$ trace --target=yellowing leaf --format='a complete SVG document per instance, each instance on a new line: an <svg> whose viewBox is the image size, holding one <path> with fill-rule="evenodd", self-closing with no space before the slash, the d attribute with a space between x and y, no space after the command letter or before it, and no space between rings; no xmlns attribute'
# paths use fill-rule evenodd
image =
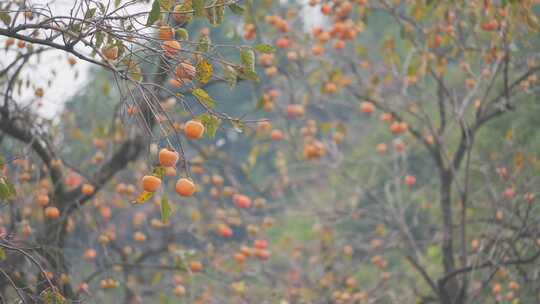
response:
<svg viewBox="0 0 540 304"><path fill-rule="evenodd" d="M155 286L159 284L161 282L162 278L162 273L160 272L156 272L153 276L151 282L151 286Z"/></svg>
<svg viewBox="0 0 540 304"><path fill-rule="evenodd" d="M205 1L203 0L193 0L192 3L193 8L195 16L199 17L204 16Z"/></svg>
<svg viewBox="0 0 540 304"><path fill-rule="evenodd" d="M231 289L235 292L240 294L244 294L246 289L245 282L243 281L238 281L240 282L235 282L231 284Z"/></svg>
<svg viewBox="0 0 540 304"><path fill-rule="evenodd" d="M202 217L201 213L197 210L193 210L191 213L191 220L194 222L196 222L200 221Z"/></svg>
<svg viewBox="0 0 540 304"><path fill-rule="evenodd" d="M515 165L517 169L521 169L523 166L525 157L524 157L523 153L519 152L515 154Z"/></svg>
<svg viewBox="0 0 540 304"><path fill-rule="evenodd" d="M133 204L142 204L149 200L149 199L153 197L154 193L155 192L150 192L144 191L135 199L137 200L133 201Z"/></svg>
<svg viewBox="0 0 540 304"><path fill-rule="evenodd" d="M211 64L206 60L203 59L197 63L196 70L196 78L201 84L205 84L209 82L213 75L213 68Z"/></svg>
<svg viewBox="0 0 540 304"><path fill-rule="evenodd" d="M254 46L254 48L255 50L261 53L275 53L276 49L276 48L268 44L258 44Z"/></svg>
<svg viewBox="0 0 540 304"><path fill-rule="evenodd" d="M206 106L206 107L213 108L215 107L215 103L212 97L204 90L200 88L197 88L193 90L192 93L197 99L200 103Z"/></svg>
<svg viewBox="0 0 540 304"><path fill-rule="evenodd" d="M513 132L511 129L507 131L506 136L505 136L508 141L511 141L513 138Z"/></svg>

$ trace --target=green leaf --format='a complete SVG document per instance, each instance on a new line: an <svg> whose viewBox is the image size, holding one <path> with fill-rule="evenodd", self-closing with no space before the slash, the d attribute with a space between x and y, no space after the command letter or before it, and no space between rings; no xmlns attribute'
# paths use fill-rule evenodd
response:
<svg viewBox="0 0 540 304"><path fill-rule="evenodd" d="M189 38L189 32L184 28L180 28L176 29L176 36L178 40L188 40Z"/></svg>
<svg viewBox="0 0 540 304"><path fill-rule="evenodd" d="M104 37L104 33L100 31L98 31L95 36L96 40L95 45L97 49L101 48L102 43L103 45Z"/></svg>
<svg viewBox="0 0 540 304"><path fill-rule="evenodd" d="M154 0L152 7L147 20L146 25L149 26L151 25L159 19L160 17L161 12L160 11L160 5L159 0Z"/></svg>
<svg viewBox="0 0 540 304"><path fill-rule="evenodd" d="M261 53L272 53L276 52L276 48L268 44L258 44L254 46L254 48L255 50Z"/></svg>
<svg viewBox="0 0 540 304"><path fill-rule="evenodd" d="M49 289L45 291L44 291L42 295L43 302L46 304L63 304L65 303L65 299L58 291Z"/></svg>
<svg viewBox="0 0 540 304"><path fill-rule="evenodd" d="M164 179L166 170L165 168L160 166L155 166L153 170L153 175L154 175L161 179Z"/></svg>
<svg viewBox="0 0 540 304"><path fill-rule="evenodd" d="M195 88L192 92L192 94L196 97L199 102L210 108L214 108L215 106L215 102L211 96L204 90L201 88Z"/></svg>
<svg viewBox="0 0 540 304"><path fill-rule="evenodd" d="M169 11L171 10L175 2L175 0L159 0L160 5L166 10Z"/></svg>
<svg viewBox="0 0 540 304"><path fill-rule="evenodd" d="M209 82L213 75L213 67L207 60L203 59L198 62L196 68L196 78L201 84L205 84Z"/></svg>
<svg viewBox="0 0 540 304"><path fill-rule="evenodd" d="M121 0L115 0L115 8L118 8L120 6L121 2Z"/></svg>
<svg viewBox="0 0 540 304"><path fill-rule="evenodd" d="M192 0L192 4L195 16L200 17L204 16L205 6L205 1L203 0Z"/></svg>
<svg viewBox="0 0 540 304"><path fill-rule="evenodd" d="M16 191L15 188L12 183L8 181L6 177L0 177L0 199L3 200L9 200L13 199L16 195Z"/></svg>
<svg viewBox="0 0 540 304"><path fill-rule="evenodd" d="M0 170L3 170L5 165L5 160L4 156L0 155Z"/></svg>
<svg viewBox="0 0 540 304"><path fill-rule="evenodd" d="M7 256L6 257L6 253L4 249L0 248L0 261L2 261L6 260Z"/></svg>
<svg viewBox="0 0 540 304"><path fill-rule="evenodd" d="M151 198L152 198L155 192L151 192L143 191L136 199L136 200L131 203L136 204L142 204L149 200Z"/></svg>
<svg viewBox="0 0 540 304"><path fill-rule="evenodd" d="M207 132L206 132L211 139L215 138L215 135L218 128L221 123L221 119L213 115L207 113L201 114L203 115L198 116L198 118L205 127L205 128Z"/></svg>
<svg viewBox="0 0 540 304"><path fill-rule="evenodd" d="M234 88L236 86L237 82L237 74L236 70L232 67L228 65L224 65L223 68L224 73L224 77L227 82L231 88Z"/></svg>
<svg viewBox="0 0 540 304"><path fill-rule="evenodd" d="M183 20L182 23L190 23L192 20L193 14L192 12L193 10L191 1L187 1L182 4L177 5L174 9L174 14L181 18Z"/></svg>
<svg viewBox="0 0 540 304"><path fill-rule="evenodd" d="M256 72L254 71L249 71L241 67L239 68L237 67L236 69L238 77L242 79L249 80L257 82L261 81L260 80Z"/></svg>
<svg viewBox="0 0 540 304"><path fill-rule="evenodd" d="M240 59L243 67L248 71L254 71L255 69L255 53L251 49L246 47L242 47L240 50Z"/></svg>
<svg viewBox="0 0 540 304"><path fill-rule="evenodd" d="M0 11L0 20L7 26L9 26L11 22L11 17L8 12L4 11Z"/></svg>
<svg viewBox="0 0 540 304"><path fill-rule="evenodd" d="M204 35L200 37L197 47L197 51L204 52L208 52L210 47L210 40L208 36L207 36Z"/></svg>
<svg viewBox="0 0 540 304"><path fill-rule="evenodd" d="M86 15L85 13L84 19L90 19L95 15L96 9L97 8L92 8L88 10L87 9Z"/></svg>
<svg viewBox="0 0 540 304"><path fill-rule="evenodd" d="M235 14L238 15L242 15L244 13L245 9L244 7L234 3L228 6L231 11Z"/></svg>
<svg viewBox="0 0 540 304"><path fill-rule="evenodd" d="M161 221L164 223L168 223L170 216L171 212L171 208L169 204L169 202L166 196L163 196L161 202L160 207L161 205Z"/></svg>
<svg viewBox="0 0 540 304"><path fill-rule="evenodd" d="M224 0L217 0L213 5L213 6L207 9L206 8L206 12L207 18L212 26L218 26L223 22L224 18L225 7L224 6Z"/></svg>
<svg viewBox="0 0 540 304"><path fill-rule="evenodd" d="M130 66L128 73L129 77L133 80L139 82L142 80L142 72L141 68L137 65Z"/></svg>

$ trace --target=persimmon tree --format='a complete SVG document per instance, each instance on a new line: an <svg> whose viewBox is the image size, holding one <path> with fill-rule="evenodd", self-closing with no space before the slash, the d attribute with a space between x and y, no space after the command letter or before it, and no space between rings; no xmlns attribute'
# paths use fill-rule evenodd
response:
<svg viewBox="0 0 540 304"><path fill-rule="evenodd" d="M318 277L311 268L295 268L297 285L283 284L291 299L303 298L318 303L385 302L412 301L450 303L501 301L538 301L538 273L534 266L540 255L534 183L537 179L537 155L525 141L514 141L512 135L494 136L493 128L506 116L515 119L534 109L538 88L538 1L392 1L346 0L324 1L307 1L311 8L298 4L267 1L253 4L245 18L244 35L245 40L273 41L279 52L259 57L265 73L259 107L269 112L274 128L272 138L279 142L273 151L283 189L289 188L298 203L297 211L317 217L315 230L321 237L320 246L298 251L298 264L320 265ZM379 281L361 271L370 264L381 272ZM306 23L316 14L322 17L320 24ZM497 144L486 147L483 135Z"/></svg>
<svg viewBox="0 0 540 304"><path fill-rule="evenodd" d="M221 82L233 87L240 81L259 81L255 69L255 52L265 53L274 51L270 45L217 44L211 41L209 28L189 32L191 22L199 20L217 28L224 20L226 13L230 16L244 12L240 1L218 0L169 1L157 0L150 3L143 1L73 1L65 12L55 2L11 1L0 4L0 33L4 50L0 73L2 96L0 127L2 137L9 147L2 162L3 172L0 188L2 196L1 287L3 301L17 296L24 303L39 301L54 302L80 299L92 294L90 286L98 285L104 290L118 287L120 279L102 276L114 269L123 276L125 303L140 302L143 295L130 280L134 271L140 272L145 259L169 252L169 257L177 259L176 266L157 265L151 269L195 272L202 270L202 262L185 260L186 251L173 248L176 238L182 237L185 243L201 249L185 223L179 223L178 231L170 227L169 217L173 208L166 195L166 180L176 183L176 191L181 197L192 196L198 187L192 174L203 170L202 164L211 152L194 142L204 136L212 138L221 124L237 129L259 121L236 118L239 113L217 110L215 101L206 89ZM107 71L118 102L110 117L100 122L97 130L81 130L76 122L69 122L69 112L64 113L61 128L73 128L71 133L59 128L58 121L42 119L37 112L49 92L39 79L22 79L24 69L38 68L48 63L39 60L44 52L63 52L68 63L74 67L81 59ZM86 260L99 265L92 274L77 283L71 279L73 266L81 260L70 261L66 256L71 232L87 232L88 240L100 244L102 250L79 247L75 250ZM129 244L145 243L147 237L141 230L146 215L135 208L151 199L157 200L161 217L153 220L151 225L156 229L168 227L166 235L156 240L156 246L147 245L136 251ZM116 209L122 207L121 198L135 203L125 217L133 216L133 231L118 227L121 237L133 233L131 241L117 240L117 228L108 221ZM152 152L147 166L132 167L130 183L109 184L117 174L147 151ZM84 146L83 153L94 153L89 160L70 156L68 139L79 139ZM231 228L222 222L216 230L226 237L231 237ZM251 198L241 195L237 200L243 209L251 206ZM223 177L215 173L211 180L216 186L223 187ZM177 279L175 293L181 295L185 292L181 279ZM85 205L91 201L99 214L90 212ZM268 254L260 245L259 254L264 257ZM236 191L229 186L229 198ZM34 91L31 98L22 92ZM111 199L115 206L102 202ZM223 170L224 162L216 162ZM131 260L133 250L137 257Z"/></svg>
<svg viewBox="0 0 540 304"><path fill-rule="evenodd" d="M517 124L533 125L538 83L537 1L323 0L294 1L160 0L152 1L78 1L64 14L53 3L9 2L0 4L0 35L5 48L0 74L3 103L0 122L4 159L0 190L2 205L0 251L2 300L38 301L167 302L173 295L189 303L251 303L263 300L285 303L330 303L429 302L452 303L538 301L539 291L537 263L540 252L535 190L539 161L534 149L536 137ZM85 90L70 101L55 121L43 119L36 111L47 101L48 89L37 79L23 79L23 71L42 66L41 52L62 52L71 66L83 60L101 69ZM239 91L247 102L221 103Z"/></svg>

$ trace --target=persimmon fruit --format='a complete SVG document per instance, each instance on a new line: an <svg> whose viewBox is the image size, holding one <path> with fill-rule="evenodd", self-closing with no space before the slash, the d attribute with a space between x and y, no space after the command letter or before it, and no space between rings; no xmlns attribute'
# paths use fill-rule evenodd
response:
<svg viewBox="0 0 540 304"><path fill-rule="evenodd" d="M187 138L195 140L200 139L203 135L205 131L205 127L204 126L201 122L195 120L191 120L187 122L186 123L184 127L184 133Z"/></svg>
<svg viewBox="0 0 540 304"><path fill-rule="evenodd" d="M175 166L179 158L179 154L176 151L165 148L164 148L159 151L159 153L158 157L160 165L164 167L171 167Z"/></svg>
<svg viewBox="0 0 540 304"><path fill-rule="evenodd" d="M147 175L142 178L142 187L144 191L151 192L155 192L160 188L161 184L161 179L155 176L151 175Z"/></svg>
<svg viewBox="0 0 540 304"><path fill-rule="evenodd" d="M177 182L175 187L176 193L183 197L189 197L193 195L195 193L196 189L195 184L190 180L186 178L180 178Z"/></svg>

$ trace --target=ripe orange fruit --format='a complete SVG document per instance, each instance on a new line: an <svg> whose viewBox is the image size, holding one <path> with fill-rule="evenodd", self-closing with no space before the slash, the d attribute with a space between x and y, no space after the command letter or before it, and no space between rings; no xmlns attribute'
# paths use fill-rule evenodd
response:
<svg viewBox="0 0 540 304"><path fill-rule="evenodd" d="M175 296L180 297L184 296L186 294L186 290L184 286L182 285L177 285L173 290Z"/></svg>
<svg viewBox="0 0 540 304"><path fill-rule="evenodd" d="M175 69L175 74L179 80L193 80L196 74L196 68L192 65L188 63L184 62L183 62L179 64L178 64Z"/></svg>
<svg viewBox="0 0 540 304"><path fill-rule="evenodd" d="M286 38L283 37L276 40L276 46L279 48L284 49L289 47L290 45L290 40L287 38Z"/></svg>
<svg viewBox="0 0 540 304"><path fill-rule="evenodd" d="M311 50L313 55L317 56L323 54L325 50L324 49L323 47L319 45L314 45L316 46L313 46Z"/></svg>
<svg viewBox="0 0 540 304"><path fill-rule="evenodd" d="M284 139L284 135L282 131L280 130L274 129L273 131L272 129L270 136L273 141L280 141Z"/></svg>
<svg viewBox="0 0 540 304"><path fill-rule="evenodd" d="M164 40L166 41L173 40L174 38L174 31L171 27L167 26L162 26L159 28L158 35L160 40Z"/></svg>
<svg viewBox="0 0 540 304"><path fill-rule="evenodd" d="M39 194L37 197L37 201L39 206L44 207L46 207L49 203L49 198L47 194Z"/></svg>
<svg viewBox="0 0 540 304"><path fill-rule="evenodd" d="M186 178L180 178L177 182L175 187L176 191L180 196L187 197L192 196L195 192L196 188L194 183L190 180Z"/></svg>
<svg viewBox="0 0 540 304"><path fill-rule="evenodd" d="M252 200L251 202L251 200L248 196L240 194L236 194L234 195L233 196L233 201L236 207L237 206L239 208L246 209L251 207Z"/></svg>
<svg viewBox="0 0 540 304"><path fill-rule="evenodd" d="M97 255L97 252L93 249L87 249L84 253L84 254L83 258L88 261L90 261L95 259Z"/></svg>
<svg viewBox="0 0 540 304"><path fill-rule="evenodd" d="M321 6L321 11L323 15L330 15L332 12L332 8L329 4L325 4Z"/></svg>
<svg viewBox="0 0 540 304"><path fill-rule="evenodd" d="M381 155L385 154L387 150L387 148L386 144L382 143L378 143L380 144L377 144L376 148L377 152Z"/></svg>
<svg viewBox="0 0 540 304"><path fill-rule="evenodd" d="M205 129L204 125L200 122L195 120L190 120L185 124L184 129L184 133L188 139L199 139L203 136Z"/></svg>
<svg viewBox="0 0 540 304"><path fill-rule="evenodd" d="M408 129L408 125L404 122L392 122L390 126L390 130L393 134L397 134L396 135L404 132Z"/></svg>
<svg viewBox="0 0 540 304"><path fill-rule="evenodd" d="M218 232L222 237L227 238L228 238L232 237L233 233L232 229L227 225L225 224L220 224L218 227Z"/></svg>
<svg viewBox="0 0 540 304"><path fill-rule="evenodd" d="M203 268L203 264L201 262L197 261L194 261L190 262L190 268L192 272L198 272L202 270Z"/></svg>
<svg viewBox="0 0 540 304"><path fill-rule="evenodd" d="M181 48L181 44L177 41L173 40L168 40L163 43L162 48L164 51L165 55L169 57L173 57L179 52Z"/></svg>
<svg viewBox="0 0 540 304"><path fill-rule="evenodd" d="M268 246L268 242L266 240L258 239L254 241L254 247L257 249L266 249Z"/></svg>
<svg viewBox="0 0 540 304"><path fill-rule="evenodd" d="M369 114L373 112L375 108L375 106L370 102L362 102L360 108L361 112L364 113Z"/></svg>
<svg viewBox="0 0 540 304"><path fill-rule="evenodd" d="M46 208L45 209L45 216L49 219L55 219L59 217L60 216L60 212L58 208L51 206Z"/></svg>
<svg viewBox="0 0 540 304"><path fill-rule="evenodd" d="M183 86L184 84L184 82L174 78L170 78L172 79L169 79L169 84L173 87L179 88Z"/></svg>
<svg viewBox="0 0 540 304"><path fill-rule="evenodd" d="M262 249L256 249L255 251L255 255L259 258L263 260L267 260L270 256L270 252L268 250Z"/></svg>
<svg viewBox="0 0 540 304"><path fill-rule="evenodd" d="M337 40L334 44L334 49L339 50L344 49L346 45L345 41L341 40Z"/></svg>
<svg viewBox="0 0 540 304"><path fill-rule="evenodd" d="M242 254L246 257L252 257L254 253L252 248L251 248L247 246L242 246L240 249L241 254Z"/></svg>
<svg viewBox="0 0 540 304"><path fill-rule="evenodd" d="M177 172L175 167L166 167L165 170L165 175L168 177L172 177L176 176Z"/></svg>
<svg viewBox="0 0 540 304"><path fill-rule="evenodd" d="M81 188L81 191L84 195L89 196L93 194L95 190L94 186L90 184L83 184Z"/></svg>
<svg viewBox="0 0 540 304"><path fill-rule="evenodd" d="M168 148L165 148L161 149L158 156L160 165L164 167L171 167L175 166L179 158L179 154L176 151L167 149Z"/></svg>
<svg viewBox="0 0 540 304"><path fill-rule="evenodd" d="M406 175L405 178L405 182L409 187L413 186L416 182L416 177L411 175Z"/></svg>
<svg viewBox="0 0 540 304"><path fill-rule="evenodd" d="M155 192L160 188L161 184L161 179L155 176L151 175L147 175L142 178L142 186L144 191L151 192Z"/></svg>
<svg viewBox="0 0 540 304"><path fill-rule="evenodd" d="M235 261L240 264L244 263L246 259L246 256L244 254L240 253L236 253L234 256Z"/></svg>
<svg viewBox="0 0 540 304"><path fill-rule="evenodd" d="M287 106L287 116L290 118L294 118L303 116L305 112L304 107L303 105L299 104L291 104Z"/></svg>
<svg viewBox="0 0 540 304"><path fill-rule="evenodd" d="M99 209L100 214L105 220L109 220L112 216L112 211L110 207L108 206L101 206Z"/></svg>
<svg viewBox="0 0 540 304"><path fill-rule="evenodd" d="M512 199L514 197L515 193L515 191L513 187L507 187L509 188L505 189L504 194L503 192L504 197L508 199Z"/></svg>
<svg viewBox="0 0 540 304"><path fill-rule="evenodd" d="M487 31L493 31L498 30L499 26L499 24L497 20L496 19L492 19L492 20L482 23L481 26L482 30Z"/></svg>
<svg viewBox="0 0 540 304"><path fill-rule="evenodd" d="M136 242L142 243L146 241L146 235L143 233L139 231L138 231L134 233L133 237Z"/></svg>
<svg viewBox="0 0 540 304"><path fill-rule="evenodd" d="M330 94L336 93L338 89L337 85L336 84L332 82L329 82L324 85L324 92Z"/></svg>

